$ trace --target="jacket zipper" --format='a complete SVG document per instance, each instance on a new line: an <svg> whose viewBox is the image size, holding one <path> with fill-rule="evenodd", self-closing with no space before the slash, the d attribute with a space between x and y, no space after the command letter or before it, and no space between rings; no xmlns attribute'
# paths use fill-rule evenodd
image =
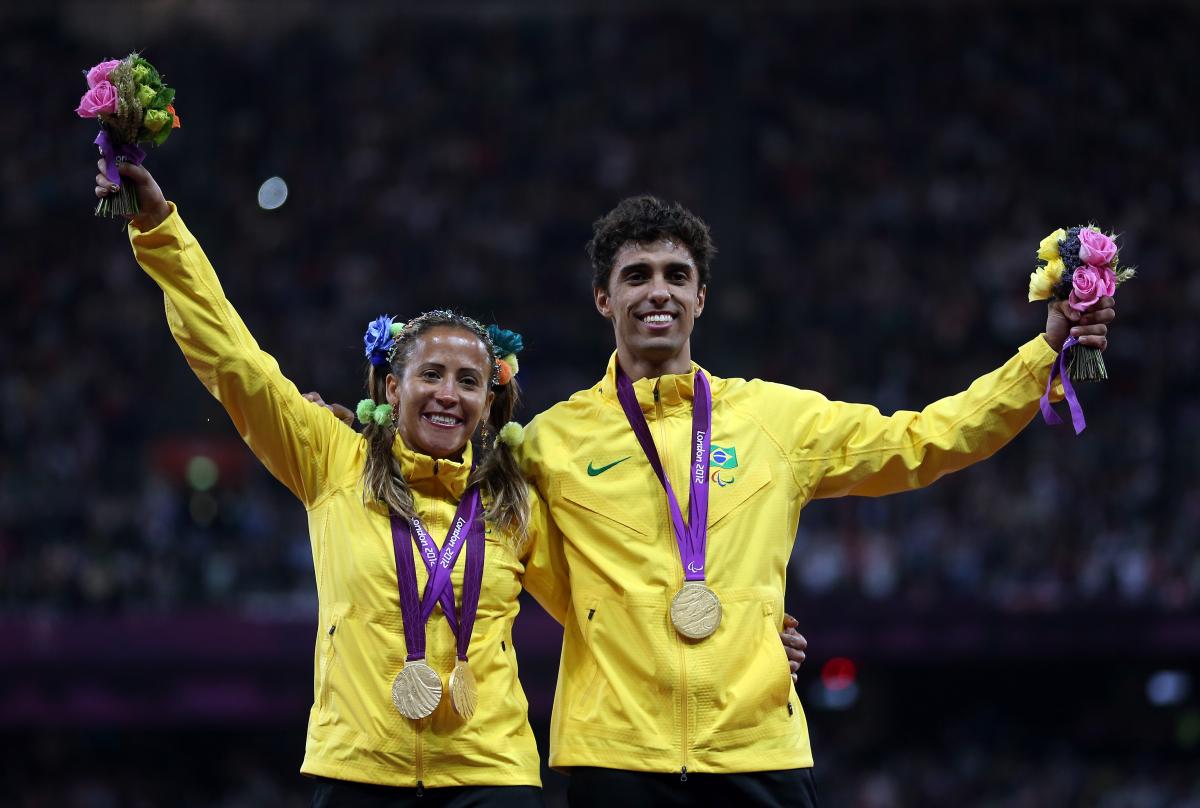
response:
<svg viewBox="0 0 1200 808"><path fill-rule="evenodd" d="M680 681L680 715L681 743L680 750L681 760L680 779L682 783L687 781L688 744L687 683L686 655L683 641L676 636L677 645L679 649ZM659 433L658 445L665 474L671 468L669 452L658 381L654 388L655 415ZM682 587L682 572L677 587Z"/></svg>
<svg viewBox="0 0 1200 808"><path fill-rule="evenodd" d="M424 793L423 774L423 734L422 734L424 719L420 719L414 722L416 797L422 797ZM426 528L430 535L435 535L439 528L437 514L431 512ZM415 496L413 506L415 510L420 510ZM428 644L426 650L426 661L428 661Z"/></svg>
<svg viewBox="0 0 1200 808"><path fill-rule="evenodd" d="M416 778L416 792L418 797L423 796L423 744L422 733L420 723L425 719L420 719L416 724L415 730L416 752L415 770Z"/></svg>

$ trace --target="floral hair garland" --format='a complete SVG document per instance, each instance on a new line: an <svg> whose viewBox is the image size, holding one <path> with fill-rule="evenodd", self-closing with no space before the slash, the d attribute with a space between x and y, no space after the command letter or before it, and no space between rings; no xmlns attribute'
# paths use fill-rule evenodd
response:
<svg viewBox="0 0 1200 808"><path fill-rule="evenodd" d="M449 310L439 309L423 313L405 323L396 321L391 315L382 315L369 322L363 338L365 356L373 367L390 367L406 335L418 333L422 323L429 321L445 322L467 328L479 338L493 359L493 368L490 384L494 386L506 386L519 372L517 354L523 350L523 338L518 332L500 328L496 323L485 327L477 321ZM377 404L370 398L360 401L355 411L360 423L386 424L393 411L391 404ZM497 440L514 447L523 440L523 431L517 422L511 422L500 430Z"/></svg>
<svg viewBox="0 0 1200 808"><path fill-rule="evenodd" d="M392 357L392 352L404 327L404 323L396 323L390 315L381 315L368 324L364 337L364 354L374 367L388 366Z"/></svg>

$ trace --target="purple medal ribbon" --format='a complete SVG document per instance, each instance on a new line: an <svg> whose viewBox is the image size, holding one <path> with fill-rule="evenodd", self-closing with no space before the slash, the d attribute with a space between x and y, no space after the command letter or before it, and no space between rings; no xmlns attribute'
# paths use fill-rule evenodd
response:
<svg viewBox="0 0 1200 808"><path fill-rule="evenodd" d="M145 151L135 144L124 144L114 147L107 131L102 129L93 143L98 146L105 161L105 176L114 185L121 186L121 178L117 166L119 160L141 166L147 156Z"/></svg>
<svg viewBox="0 0 1200 808"><path fill-rule="evenodd" d="M472 486L459 503L452 526L443 546L439 549L418 518L412 519L412 524L398 514L390 514L402 619L408 652L407 661L425 659L426 623L436 603L441 603L448 623L456 636L458 659L465 661L475 620L481 588L485 545L481 511L481 499L477 486ZM451 571L465 546L466 554L461 612L456 615ZM429 575L423 596L418 600L415 568L409 543L415 539Z"/></svg>
<svg viewBox="0 0 1200 808"><path fill-rule="evenodd" d="M457 635L458 628L453 589L443 584L437 599L429 598L435 573L438 568L442 552L427 531L419 518L414 517L410 520L412 537L417 544L428 575L426 588L422 600L420 618L421 622L427 621L434 602L440 603L452 631ZM456 512L455 525L459 523L459 516ZM429 613L423 608L429 603ZM446 544L446 549L450 550L450 545Z"/></svg>
<svg viewBox="0 0 1200 808"><path fill-rule="evenodd" d="M674 530L687 581L705 581L705 570L709 480L707 471L711 442L711 427L712 405L710 384L704 372L698 368L694 376L692 439L689 445L691 461L689 518L686 523L671 484L664 471L662 463L628 375L618 366L617 371L617 394L628 421L655 473L666 491Z"/></svg>
<svg viewBox="0 0 1200 808"><path fill-rule="evenodd" d="M1052 386L1056 377L1061 376L1065 398L1068 404L1071 414L1072 425L1076 434L1080 434L1086 427L1086 421L1081 406L1074 389L1067 370L1066 360L1067 350L1078 344L1078 338L1070 337L1064 343L1052 367L1044 395L1040 401L1040 406L1045 422L1050 425L1060 425L1064 422L1053 410L1049 399Z"/></svg>

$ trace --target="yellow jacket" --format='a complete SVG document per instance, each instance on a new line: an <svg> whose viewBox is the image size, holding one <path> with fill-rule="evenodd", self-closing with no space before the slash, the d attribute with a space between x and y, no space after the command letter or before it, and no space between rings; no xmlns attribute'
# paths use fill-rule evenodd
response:
<svg viewBox="0 0 1200 808"><path fill-rule="evenodd" d="M875 496L920 487L995 452L1027 424L1037 410L1055 352L1041 336L1027 343L1001 368L975 381L968 390L917 411L884 416L874 407L829 401L817 393L755 380L711 378L714 401L707 548L708 585L720 596L724 616L714 635L699 641L683 640L672 627L668 608L684 577L664 493L626 419L614 390L615 353L603 380L533 419L526 431L522 462L549 505L569 571L570 604L552 720L550 762L553 767L593 766L642 771L734 772L801 768L813 763L806 723L777 631L781 631L785 576L801 509L810 499L853 494ZM692 373L639 380L633 385L681 507L687 514Z"/></svg>
<svg viewBox="0 0 1200 808"><path fill-rule="evenodd" d="M519 681L511 631L523 578L560 621L565 613L565 594L555 595L547 567L546 510L535 495L529 540L518 556L509 537L487 528L483 585L468 657L480 691L478 709L468 723L456 716L446 695L433 715L416 723L402 717L391 704L391 684L406 658L394 553L386 508L364 505L361 480L366 444L361 436L324 409L306 401L269 355L261 351L223 292L213 268L172 207L172 214L159 226L143 233L131 227L130 237L138 263L164 291L169 328L198 378L226 409L252 452L307 508L319 603L318 630L314 654L314 704L310 713L303 773L393 786L540 785L540 760L527 718L527 702ZM439 543L444 539L470 472L470 446L461 464L412 452L397 438L394 448L426 526ZM427 661L447 679L455 658L455 640L438 606L427 623ZM464 560L452 571L457 601L461 599ZM423 590L428 573L413 548L419 591Z"/></svg>

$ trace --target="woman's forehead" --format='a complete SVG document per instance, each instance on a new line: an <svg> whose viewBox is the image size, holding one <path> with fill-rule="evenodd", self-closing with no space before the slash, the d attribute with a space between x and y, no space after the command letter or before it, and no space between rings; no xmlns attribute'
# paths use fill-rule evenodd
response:
<svg viewBox="0 0 1200 808"><path fill-rule="evenodd" d="M454 364L475 366L482 371L488 366L488 352L477 335L466 329L454 326L436 326L415 337L412 358L417 361L436 361L440 364Z"/></svg>

